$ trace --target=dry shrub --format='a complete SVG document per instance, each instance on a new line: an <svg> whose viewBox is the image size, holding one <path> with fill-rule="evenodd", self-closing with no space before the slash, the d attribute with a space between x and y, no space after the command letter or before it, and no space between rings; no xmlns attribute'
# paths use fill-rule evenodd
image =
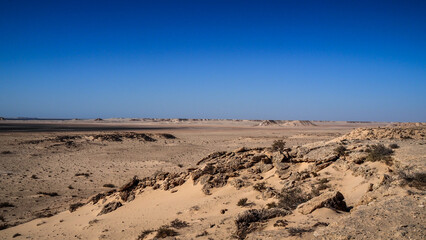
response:
<svg viewBox="0 0 426 240"><path fill-rule="evenodd" d="M289 228L287 229L291 237L292 236L300 236L304 233L308 232L312 232L314 230L312 229L296 228Z"/></svg>
<svg viewBox="0 0 426 240"><path fill-rule="evenodd" d="M276 202L269 202L271 203L267 203L266 206L268 209L275 208L279 207L278 206Z"/></svg>
<svg viewBox="0 0 426 240"><path fill-rule="evenodd" d="M172 229L167 227L168 226L164 226L160 227L157 231L156 236L155 234L155 238L164 238L172 236L176 236L178 235L178 231L177 233L176 231Z"/></svg>
<svg viewBox="0 0 426 240"><path fill-rule="evenodd" d="M403 185L407 185L423 191L426 190L426 173L424 172L412 172L411 169L406 169L399 171L398 174L403 180Z"/></svg>
<svg viewBox="0 0 426 240"><path fill-rule="evenodd" d="M262 191L266 190L267 186L266 188L266 184L265 182L261 182L259 183L255 183L257 184L253 185L253 189L257 191L262 192Z"/></svg>
<svg viewBox="0 0 426 240"><path fill-rule="evenodd" d="M239 206L243 207L247 205L247 203L248 199L246 198L242 198L237 202L237 206Z"/></svg>
<svg viewBox="0 0 426 240"><path fill-rule="evenodd" d="M344 156L346 155L346 151L347 151L346 147L345 147L341 145L339 146L334 149L334 152L339 156Z"/></svg>
<svg viewBox="0 0 426 240"><path fill-rule="evenodd" d="M155 231L153 230L144 230L144 232L143 230L139 236L138 236L137 240L142 240L148 235L153 232Z"/></svg>
<svg viewBox="0 0 426 240"><path fill-rule="evenodd" d="M285 144L287 143L282 140L275 140L272 145L271 147L273 151L283 151L285 148Z"/></svg>
<svg viewBox="0 0 426 240"><path fill-rule="evenodd" d="M178 229L184 228L189 226L187 222L186 221L178 220L180 219L176 219L174 220L170 223L171 228L172 227Z"/></svg>
<svg viewBox="0 0 426 240"><path fill-rule="evenodd" d="M238 239L244 239L249 233L254 231L258 227L258 223L265 221L272 218L286 216L291 212L276 208L272 209L251 209L244 212L238 215L235 221L236 226L237 230L235 234Z"/></svg>
<svg viewBox="0 0 426 240"><path fill-rule="evenodd" d="M377 145L372 145L367 149L368 155L366 159L367 161L371 161L373 162L377 161L381 161L388 165L392 165L392 160L391 155L393 154L393 150L390 148L385 147L383 144L375 144Z"/></svg>
<svg viewBox="0 0 426 240"><path fill-rule="evenodd" d="M279 196L278 208L282 208L288 210L293 210L297 208L297 206L311 199L312 198L311 194L306 194L299 188L295 188L291 189L283 189Z"/></svg>

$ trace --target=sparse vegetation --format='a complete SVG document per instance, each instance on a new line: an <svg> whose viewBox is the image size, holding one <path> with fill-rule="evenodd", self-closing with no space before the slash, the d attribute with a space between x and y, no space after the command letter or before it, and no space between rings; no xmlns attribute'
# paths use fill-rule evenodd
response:
<svg viewBox="0 0 426 240"><path fill-rule="evenodd" d="M164 226L160 227L157 231L156 236L155 234L155 238L164 238L173 236L177 236L178 235L178 231L177 233L176 231L172 229L167 227L168 226Z"/></svg>
<svg viewBox="0 0 426 240"><path fill-rule="evenodd" d="M337 147L334 149L334 151L339 157L344 156L346 155L346 151L347 151L346 147L345 147L341 145Z"/></svg>
<svg viewBox="0 0 426 240"><path fill-rule="evenodd" d="M272 145L271 147L273 151L283 151L285 148L285 144L287 143L282 140L275 140Z"/></svg>
<svg viewBox="0 0 426 240"><path fill-rule="evenodd" d="M288 222L285 220L278 220L274 223L274 227L284 227L288 225Z"/></svg>
<svg viewBox="0 0 426 240"><path fill-rule="evenodd" d="M424 172L413 172L409 169L406 169L399 171L398 174L403 180L403 185L407 185L423 191L426 190L426 173Z"/></svg>
<svg viewBox="0 0 426 240"><path fill-rule="evenodd" d="M197 205L194 206L193 205L190 209L194 211L197 211L201 208Z"/></svg>
<svg viewBox="0 0 426 240"><path fill-rule="evenodd" d="M373 162L377 161L381 161L388 165L392 165L392 160L391 155L393 154L393 150L390 148L385 147L383 144L375 144L377 145L372 145L367 149L368 155L366 159L367 161L371 161Z"/></svg>
<svg viewBox="0 0 426 240"><path fill-rule="evenodd" d="M38 177L34 174L30 177L33 179L38 179Z"/></svg>
<svg viewBox="0 0 426 240"><path fill-rule="evenodd" d="M248 233L255 231L257 227L257 223L273 218L277 217L286 216L290 212L280 209L275 208L273 209L251 209L244 212L238 215L237 219L235 221L236 227L237 225L237 230L235 234L238 239L244 239Z"/></svg>
<svg viewBox="0 0 426 240"><path fill-rule="evenodd" d="M259 183L255 183L257 184L253 185L253 189L257 191L261 192L265 190L266 190L266 184L265 182L261 182Z"/></svg>
<svg viewBox="0 0 426 240"><path fill-rule="evenodd" d="M137 240L142 240L147 236L153 232L155 231L153 230L144 230L144 232L143 230L139 236L138 236Z"/></svg>
<svg viewBox="0 0 426 240"><path fill-rule="evenodd" d="M300 236L304 233L308 232L312 232L314 230L312 229L296 228L289 228L287 229L291 237L292 236Z"/></svg>
<svg viewBox="0 0 426 240"><path fill-rule="evenodd" d="M2 151L1 154L6 154L4 155L8 154L12 154L12 152L8 150L4 151Z"/></svg>
<svg viewBox="0 0 426 240"><path fill-rule="evenodd" d="M326 184L330 181L326 178L321 178L323 179L320 179L317 186L316 185L316 190L320 191L323 190L324 190L330 187L330 185ZM315 195L317 195L316 193Z"/></svg>
<svg viewBox="0 0 426 240"><path fill-rule="evenodd" d="M309 194L304 194L302 190L299 188L295 188L288 190L289 189L284 190L280 193L279 198L278 207L281 208L288 210L292 210L296 209L298 205L307 201L311 199L312 196Z"/></svg>
<svg viewBox="0 0 426 240"><path fill-rule="evenodd" d="M267 203L266 206L268 209L275 208L279 207L278 206L276 202L269 202L271 203Z"/></svg>
<svg viewBox="0 0 426 240"><path fill-rule="evenodd" d="M180 219L176 219L174 220L170 223L171 228L172 227L178 229L184 228L189 226L187 222L186 221L178 220Z"/></svg>
<svg viewBox="0 0 426 240"><path fill-rule="evenodd" d="M110 188L114 188L117 187L113 184L104 184L103 187Z"/></svg>
<svg viewBox="0 0 426 240"><path fill-rule="evenodd" d="M248 199L246 198L242 198L237 202L237 206L241 206L242 207L247 206L247 203Z"/></svg>

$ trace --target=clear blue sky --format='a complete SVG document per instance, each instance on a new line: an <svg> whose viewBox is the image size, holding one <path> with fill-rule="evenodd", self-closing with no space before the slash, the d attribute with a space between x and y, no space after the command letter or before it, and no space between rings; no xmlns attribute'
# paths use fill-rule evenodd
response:
<svg viewBox="0 0 426 240"><path fill-rule="evenodd" d="M391 121L426 121L426 1L260 1L175 1L36 1L0 0L0 116L13 117L81 118L112 117L207 118L274 119L355 120Z"/></svg>

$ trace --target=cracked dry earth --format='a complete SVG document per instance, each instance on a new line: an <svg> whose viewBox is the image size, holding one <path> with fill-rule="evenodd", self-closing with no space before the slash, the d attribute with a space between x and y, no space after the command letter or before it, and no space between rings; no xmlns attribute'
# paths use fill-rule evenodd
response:
<svg viewBox="0 0 426 240"><path fill-rule="evenodd" d="M360 129L335 139L288 147L278 141L271 147L240 147L234 150L214 152L199 160L197 164L183 171L157 171L148 177L134 177L120 188L99 193L78 204L73 204L69 210L47 218L42 218L0 231L0 238L45 239L260 239L424 239L426 234L426 219L425 200L426 180L425 173L426 155L425 138L426 128L415 126L393 126L388 128Z"/></svg>

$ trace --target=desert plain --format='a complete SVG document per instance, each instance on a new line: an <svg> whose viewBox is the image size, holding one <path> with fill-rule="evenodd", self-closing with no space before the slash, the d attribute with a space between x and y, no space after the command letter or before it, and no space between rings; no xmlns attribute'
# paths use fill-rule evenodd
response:
<svg viewBox="0 0 426 240"><path fill-rule="evenodd" d="M425 239L426 231L425 191L426 187L426 123L357 122L337 121L281 121L174 119L107 119L85 120L0 120L0 239L283 239Z"/></svg>

